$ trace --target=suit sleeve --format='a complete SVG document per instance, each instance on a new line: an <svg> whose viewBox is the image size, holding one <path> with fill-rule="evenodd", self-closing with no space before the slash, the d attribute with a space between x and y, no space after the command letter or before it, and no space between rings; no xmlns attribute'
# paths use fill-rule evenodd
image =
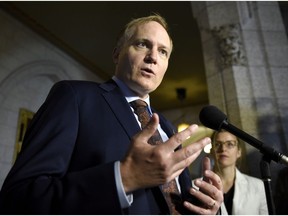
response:
<svg viewBox="0 0 288 216"><path fill-rule="evenodd" d="M85 169L73 171L69 170L71 159L77 148L76 143L79 124L79 108L77 95L71 86L64 82L60 82L52 88L46 100L34 117L30 126L26 133L21 152L5 181L2 188L0 196L0 214L112 214L122 214L116 190L114 172L114 162L88 167Z"/></svg>

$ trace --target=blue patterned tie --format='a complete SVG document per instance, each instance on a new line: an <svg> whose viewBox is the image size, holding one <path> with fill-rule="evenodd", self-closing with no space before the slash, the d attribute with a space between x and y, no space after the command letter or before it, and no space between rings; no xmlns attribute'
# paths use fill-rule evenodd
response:
<svg viewBox="0 0 288 216"><path fill-rule="evenodd" d="M176 215L180 213L175 209L175 207L174 198L172 201L172 197L177 197L176 203L177 202L179 202L179 198L180 194L178 190L176 181L175 179L163 185L161 185L161 189L169 207L170 211L171 214ZM151 117L149 114L148 110L148 106L146 102L142 100L139 99L131 102L130 103L134 110L134 113L138 116L138 120L140 121L142 129L147 125ZM163 141L160 134L158 130L156 130L154 134L152 136L148 141L148 143L152 145L156 145L160 143L163 143Z"/></svg>

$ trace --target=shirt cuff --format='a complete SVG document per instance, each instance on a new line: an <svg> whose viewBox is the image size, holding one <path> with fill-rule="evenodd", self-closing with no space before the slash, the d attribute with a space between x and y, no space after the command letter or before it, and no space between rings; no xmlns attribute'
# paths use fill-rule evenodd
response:
<svg viewBox="0 0 288 216"><path fill-rule="evenodd" d="M117 192L120 203L122 209L129 207L130 207L133 201L133 194L129 194L127 195L124 190L124 189L120 172L120 161L116 161L114 164L114 171L116 184Z"/></svg>

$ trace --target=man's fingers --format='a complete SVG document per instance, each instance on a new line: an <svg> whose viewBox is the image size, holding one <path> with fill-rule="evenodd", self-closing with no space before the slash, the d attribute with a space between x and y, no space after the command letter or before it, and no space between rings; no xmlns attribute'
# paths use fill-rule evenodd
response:
<svg viewBox="0 0 288 216"><path fill-rule="evenodd" d="M204 173L205 176L208 180L209 178L210 183L208 183L204 181L198 179L194 182L196 186L200 189L197 194L195 194L195 190L191 190L191 194L197 197L202 202L206 204L212 201L210 200L212 199L217 201L217 203L221 204L223 200L223 188L222 183L220 178L217 174L210 170L206 170Z"/></svg>
<svg viewBox="0 0 288 216"><path fill-rule="evenodd" d="M210 143L210 141L211 141L209 137L207 137L184 147L174 152L173 157L175 165L175 170L180 170L184 168L189 166L200 154L202 150L206 145Z"/></svg>
<svg viewBox="0 0 288 216"><path fill-rule="evenodd" d="M210 143L210 139L209 137L205 137L205 138L198 140L198 141L185 146L179 150L180 151L174 152L178 154L178 156L177 156L179 161L190 157L197 152L203 149L206 145Z"/></svg>
<svg viewBox="0 0 288 216"><path fill-rule="evenodd" d="M221 179L217 174L210 170L206 170L204 173L204 177L210 180L211 183L217 188L221 191L223 191L223 187Z"/></svg>
<svg viewBox="0 0 288 216"><path fill-rule="evenodd" d="M204 157L202 162L202 166L203 172L203 174L205 170L211 170L211 168L210 159L208 157Z"/></svg>
<svg viewBox="0 0 288 216"><path fill-rule="evenodd" d="M192 125L191 125L184 130L175 134L166 142L164 146L165 146L166 150L171 153L172 152L178 147L192 135L197 131L198 127L198 125L194 124Z"/></svg>
<svg viewBox="0 0 288 216"><path fill-rule="evenodd" d="M155 112L151 117L151 118L147 125L142 130L140 133L143 138L148 141L153 134L154 134L157 129L159 122L159 117Z"/></svg>
<svg viewBox="0 0 288 216"><path fill-rule="evenodd" d="M175 174L180 174L184 168L188 167L199 155L204 147L212 141L207 137L196 142L191 143L180 149L175 152L173 151L180 145L185 141L187 142L189 137L193 135L198 129L198 125L194 124L184 130L174 135L164 143L154 146L158 153L162 151L162 158L170 158L167 162L173 171L173 178ZM157 129L159 122L159 116L154 113L146 127L139 133L137 137L141 137L144 142L147 142Z"/></svg>
<svg viewBox="0 0 288 216"><path fill-rule="evenodd" d="M204 174L205 171L207 170L211 170L211 168L210 159L208 157L204 157L202 162L202 166L203 180L209 183L210 181Z"/></svg>

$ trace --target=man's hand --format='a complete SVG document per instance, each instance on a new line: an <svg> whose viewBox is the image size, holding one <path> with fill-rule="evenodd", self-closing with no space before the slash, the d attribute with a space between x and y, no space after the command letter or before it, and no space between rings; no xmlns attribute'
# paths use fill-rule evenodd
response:
<svg viewBox="0 0 288 216"><path fill-rule="evenodd" d="M223 194L223 187L222 182L219 176L212 171L210 169L210 159L206 156L203 161L203 166L204 170L203 173L203 179L196 179L194 183L200 189L198 190L197 190L193 188L190 189L190 193L199 200L202 204L198 205L193 204L186 201L184 202L184 206L189 210L195 213L200 214L209 215L216 214L218 211L224 199Z"/></svg>
<svg viewBox="0 0 288 216"><path fill-rule="evenodd" d="M120 169L123 185L126 193L128 193L141 188L146 188L161 185L170 181L176 177L198 157L204 147L212 141L207 137L178 150L174 152L175 149L197 130L198 126L196 125L191 125L186 129L172 136L170 139L163 143L158 145L151 145L147 142L157 129L157 125L159 124L159 118L157 114L153 114L150 121L146 127L132 138L130 148L125 158L120 162Z"/></svg>

